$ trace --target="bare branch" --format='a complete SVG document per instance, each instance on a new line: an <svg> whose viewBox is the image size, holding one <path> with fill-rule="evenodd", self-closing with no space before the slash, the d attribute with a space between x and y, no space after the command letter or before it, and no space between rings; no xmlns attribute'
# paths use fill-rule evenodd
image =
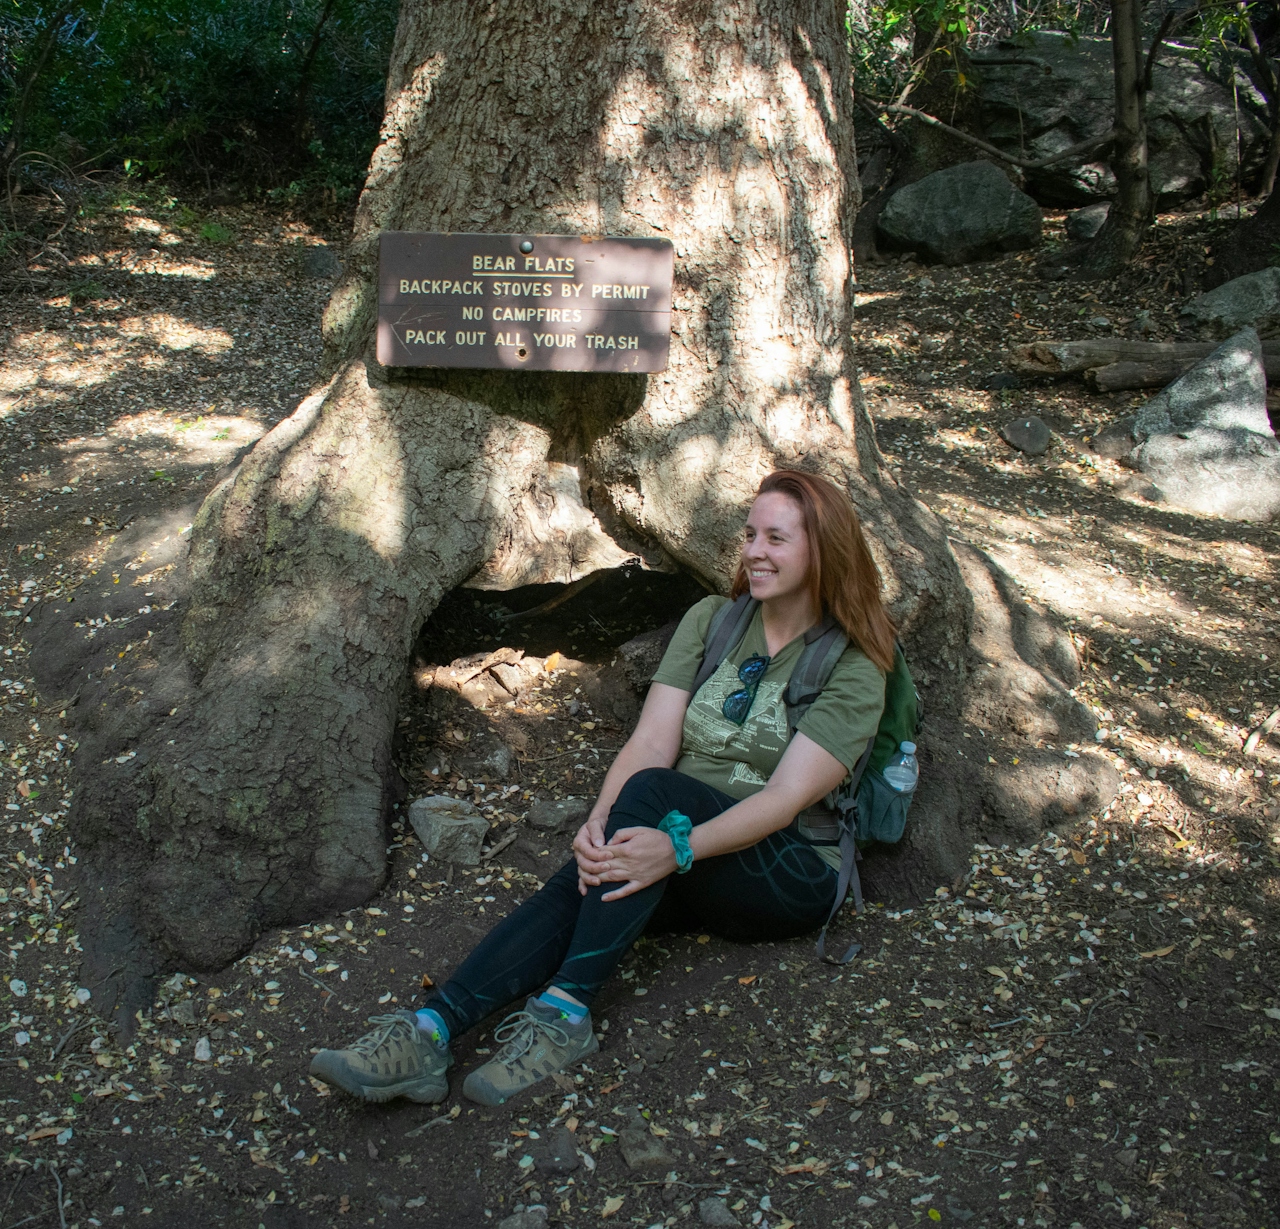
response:
<svg viewBox="0 0 1280 1229"><path fill-rule="evenodd" d="M942 130L1005 162L1025 170L1038 170L1089 152L1099 150L1111 142L1115 136L1114 128L1061 151L1046 158L1030 160L1008 153L985 141L914 108L897 104L877 104L877 109L885 113L905 115Z"/></svg>

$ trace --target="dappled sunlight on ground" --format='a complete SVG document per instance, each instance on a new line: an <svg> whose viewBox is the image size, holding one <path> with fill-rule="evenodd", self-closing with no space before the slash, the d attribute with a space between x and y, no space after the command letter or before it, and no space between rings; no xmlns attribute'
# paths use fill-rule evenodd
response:
<svg viewBox="0 0 1280 1229"><path fill-rule="evenodd" d="M1024 592L1072 630L1085 669L1076 695L1092 708L1102 727L1098 741L1124 775L1121 798L1103 819L1171 826L1205 856L1199 841L1218 829L1242 845L1279 839L1280 754L1264 741L1255 757L1242 756L1243 739L1280 703L1280 580L1272 563L1277 534L1271 527L1194 518L1125 493L1125 469L1088 451L1089 437L1142 402L1149 393L1092 394L1077 382L1025 384L1009 375L1001 354L1011 345L1032 339L1067 340L1119 332L1141 307L1150 311L1162 338L1173 337L1181 298L1132 286L1076 286L1038 281L1029 256L1013 256L983 266L943 269L898 263L860 268L859 314L866 388L880 443L894 468L945 521L953 534L984 549L1016 579ZM1054 429L1054 440L1044 457L1027 457L1004 444L998 430L1016 417L1038 414ZM1165 228L1195 227L1196 220L1165 217Z"/></svg>

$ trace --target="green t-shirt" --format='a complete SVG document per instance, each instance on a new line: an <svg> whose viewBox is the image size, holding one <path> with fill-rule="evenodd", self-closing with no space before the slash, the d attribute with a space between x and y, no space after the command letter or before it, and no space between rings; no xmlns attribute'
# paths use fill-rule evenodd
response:
<svg viewBox="0 0 1280 1229"><path fill-rule="evenodd" d="M784 692L804 645L803 637L796 637L771 660L744 725L738 727L722 716L724 698L743 687L736 674L741 663L751 656L768 654L759 608L743 637L688 705L684 718L681 754L674 768L741 800L762 788L775 770L789 740ZM881 670L852 643L839 659L824 690L799 722L798 730L852 770L867 743L876 733L883 707L885 682ZM729 599L712 595L693 606L681 620L653 680L690 692L703 656L704 641L713 616Z"/></svg>

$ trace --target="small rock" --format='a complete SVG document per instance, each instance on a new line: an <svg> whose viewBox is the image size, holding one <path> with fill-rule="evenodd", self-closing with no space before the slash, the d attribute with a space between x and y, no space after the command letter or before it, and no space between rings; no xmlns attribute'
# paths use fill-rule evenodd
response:
<svg viewBox="0 0 1280 1229"><path fill-rule="evenodd" d="M1152 335L1159 332L1159 326L1152 318L1149 310L1145 309L1137 313L1131 323L1131 329L1134 333Z"/></svg>
<svg viewBox="0 0 1280 1229"><path fill-rule="evenodd" d="M544 1134L530 1146L530 1154L533 1158L535 1168L539 1174L550 1176L562 1176L575 1172L580 1166L575 1136L565 1127L559 1126Z"/></svg>
<svg viewBox="0 0 1280 1229"><path fill-rule="evenodd" d="M962 1223L974 1218L975 1212L958 1202L953 1195L947 1193L945 1200L948 1213L951 1218Z"/></svg>
<svg viewBox="0 0 1280 1229"><path fill-rule="evenodd" d="M1052 435L1050 427L1038 417L1033 416L1015 420L1005 425L1001 430L1002 437L1013 447L1029 455L1042 455L1048 448Z"/></svg>
<svg viewBox="0 0 1280 1229"><path fill-rule="evenodd" d="M497 1229L546 1229L548 1222L546 1209L539 1207L520 1211L506 1217L498 1223Z"/></svg>
<svg viewBox="0 0 1280 1229"><path fill-rule="evenodd" d="M637 1113L620 1133L619 1141L624 1160L632 1170L669 1170L677 1163L666 1151L661 1141L650 1132L648 1123Z"/></svg>
<svg viewBox="0 0 1280 1229"><path fill-rule="evenodd" d="M299 262L304 277L327 280L338 278L343 271L343 264L327 245L318 245L305 247Z"/></svg>
<svg viewBox="0 0 1280 1229"><path fill-rule="evenodd" d="M739 1222L729 1209L725 1200L717 1197L709 1197L700 1201L698 1207L699 1218L702 1224L713 1226L738 1226Z"/></svg>
<svg viewBox="0 0 1280 1229"><path fill-rule="evenodd" d="M1109 318L1104 316L1099 315L1089 319L1088 323L1091 327L1100 328L1111 328L1111 322Z"/></svg>
<svg viewBox="0 0 1280 1229"><path fill-rule="evenodd" d="M194 1005L192 999L184 999L172 1005L169 1010L170 1019L175 1023L193 1028L196 1023Z"/></svg>
<svg viewBox="0 0 1280 1229"><path fill-rule="evenodd" d="M990 391L997 391L1020 388L1023 380L1016 373L1008 372L996 372L975 386Z"/></svg>
<svg viewBox="0 0 1280 1229"><path fill-rule="evenodd" d="M1137 440L1133 432L1134 418L1128 417L1110 425L1095 435L1090 445L1091 449L1099 455L1114 460L1118 460L1130 453L1137 444Z"/></svg>
<svg viewBox="0 0 1280 1229"><path fill-rule="evenodd" d="M586 820L590 808L587 799L572 797L559 800L550 800L540 799L533 802L526 817L530 825L546 833L558 833L572 830L576 831Z"/></svg>
<svg viewBox="0 0 1280 1229"><path fill-rule="evenodd" d="M487 782L493 782L505 780L511 775L514 763L512 750L502 742L496 746L480 748L477 752L453 755L453 766L455 770L469 779Z"/></svg>
<svg viewBox="0 0 1280 1229"><path fill-rule="evenodd" d="M431 796L414 801L409 808L410 823L429 856L464 865L479 865L482 842L488 832L488 824L473 805L465 800L444 796Z"/></svg>
<svg viewBox="0 0 1280 1229"><path fill-rule="evenodd" d="M212 1060L212 1053L209 1037L202 1037L197 1040L194 1049L194 1060L198 1062L208 1062Z"/></svg>
<svg viewBox="0 0 1280 1229"><path fill-rule="evenodd" d="M527 689L531 683L542 671L536 661L522 660L516 663L499 663L490 668L490 671L511 695L515 696Z"/></svg>
<svg viewBox="0 0 1280 1229"><path fill-rule="evenodd" d="M650 1033L642 1038L634 1047L635 1051L643 1061L651 1065L667 1061L674 1048L674 1041L658 1034Z"/></svg>
<svg viewBox="0 0 1280 1229"><path fill-rule="evenodd" d="M1116 1159L1119 1164L1126 1168L1131 1168L1136 1162L1138 1158L1138 1152L1134 1149L1124 1149L1116 1154Z"/></svg>
<svg viewBox="0 0 1280 1229"><path fill-rule="evenodd" d="M385 1212L400 1210L404 1202L401 1196L380 1193L377 1198L378 1205Z"/></svg>
<svg viewBox="0 0 1280 1229"><path fill-rule="evenodd" d="M1105 222L1109 213L1110 202L1101 202L1072 212L1066 217L1066 237L1075 242L1085 242L1094 239Z"/></svg>

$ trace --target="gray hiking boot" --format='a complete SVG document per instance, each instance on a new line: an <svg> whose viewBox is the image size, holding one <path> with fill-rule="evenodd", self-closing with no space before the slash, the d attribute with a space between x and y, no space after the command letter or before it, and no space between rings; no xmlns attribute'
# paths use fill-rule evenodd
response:
<svg viewBox="0 0 1280 1229"><path fill-rule="evenodd" d="M494 1041L503 1046L495 1056L467 1077L463 1086L464 1096L484 1106L496 1106L551 1075L597 1051L598 1045L590 1015L574 1026L561 1013L531 997L523 1010L509 1014L494 1032Z"/></svg>
<svg viewBox="0 0 1280 1229"><path fill-rule="evenodd" d="M320 1050L309 1065L311 1075L354 1096L373 1102L383 1102L400 1096L419 1103L437 1103L448 1096L447 1071L452 1062L447 1044L439 1044L419 1028L414 1013L403 1009L391 1014L370 1017L367 1022L375 1027L344 1050Z"/></svg>

